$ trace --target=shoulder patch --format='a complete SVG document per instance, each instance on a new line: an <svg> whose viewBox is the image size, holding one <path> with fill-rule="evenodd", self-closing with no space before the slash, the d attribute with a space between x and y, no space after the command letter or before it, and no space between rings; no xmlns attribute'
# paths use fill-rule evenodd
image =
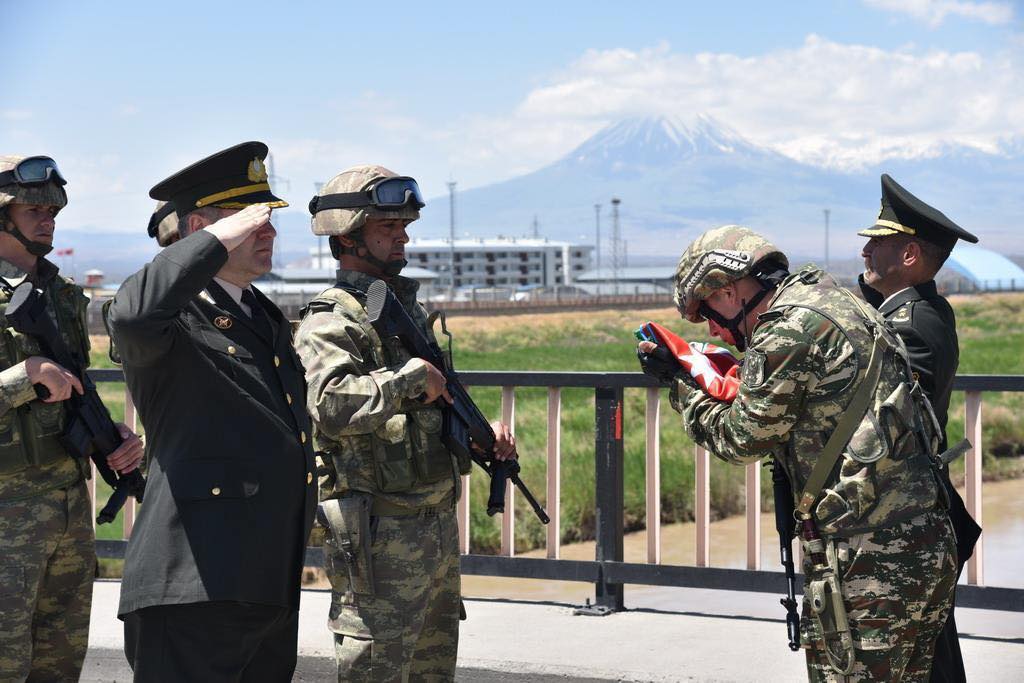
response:
<svg viewBox="0 0 1024 683"><path fill-rule="evenodd" d="M766 354L756 349L751 349L745 354L742 365L741 374L742 383L750 388L756 388L762 385L766 378Z"/></svg>

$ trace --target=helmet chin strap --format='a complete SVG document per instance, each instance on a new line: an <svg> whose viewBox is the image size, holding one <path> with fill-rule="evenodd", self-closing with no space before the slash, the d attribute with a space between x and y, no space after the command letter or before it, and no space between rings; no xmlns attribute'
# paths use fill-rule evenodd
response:
<svg viewBox="0 0 1024 683"><path fill-rule="evenodd" d="M44 257L52 251L53 246L44 243L28 240L11 220L7 219L4 223L4 231L12 236L23 245L30 254L36 257Z"/></svg>
<svg viewBox="0 0 1024 683"><path fill-rule="evenodd" d="M386 277L390 278L396 276L405 268L408 263L406 259L383 260L372 254L363 239L361 234L350 234L350 239L352 239L356 246L351 251L364 260L378 268ZM365 253L357 253L361 247Z"/></svg>
<svg viewBox="0 0 1024 683"><path fill-rule="evenodd" d="M712 308L705 302L701 302L698 312L706 318L712 320L721 327L729 330L736 348L741 352L745 352L749 338L749 327L746 320L749 315L772 289L762 284L762 289L749 301L741 300L741 307L739 312L731 318L727 318Z"/></svg>

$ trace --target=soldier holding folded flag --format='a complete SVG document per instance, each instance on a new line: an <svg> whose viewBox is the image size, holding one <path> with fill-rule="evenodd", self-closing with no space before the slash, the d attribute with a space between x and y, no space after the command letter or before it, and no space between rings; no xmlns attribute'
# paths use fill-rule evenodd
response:
<svg viewBox="0 0 1024 683"><path fill-rule="evenodd" d="M682 414L684 428L695 441L729 463L745 464L772 456L794 491L791 498L804 554L804 598L799 630L810 680L924 680L930 672L934 642L948 614L956 573L956 549L938 478L941 433L930 405L912 376L905 346L878 314L813 265L790 275L787 257L767 239L741 226L727 226L705 232L686 249L677 266L675 300L682 315L692 322L707 321L709 332L745 352L736 395L731 401L710 395L689 370L671 368L650 340L637 346L643 369L668 385L673 408Z"/></svg>

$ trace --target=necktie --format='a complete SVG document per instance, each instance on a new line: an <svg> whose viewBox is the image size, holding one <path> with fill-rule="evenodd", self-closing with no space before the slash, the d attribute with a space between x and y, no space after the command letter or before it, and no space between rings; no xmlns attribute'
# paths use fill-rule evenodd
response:
<svg viewBox="0 0 1024 683"><path fill-rule="evenodd" d="M267 341L273 345L274 336L271 322L260 304L250 289L245 289L242 294L241 301L250 308L250 314L256 328L260 335Z"/></svg>

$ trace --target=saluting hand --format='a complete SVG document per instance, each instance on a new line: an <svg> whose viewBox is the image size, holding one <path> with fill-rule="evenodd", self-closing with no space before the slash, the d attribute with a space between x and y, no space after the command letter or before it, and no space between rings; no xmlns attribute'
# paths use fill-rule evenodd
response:
<svg viewBox="0 0 1024 683"><path fill-rule="evenodd" d="M72 390L77 391L80 395L84 393L83 387L78 377L57 363L47 358L39 356L31 356L25 362L27 375L32 384L40 384L48 390L49 396L42 400L46 403L53 403L67 400L71 395Z"/></svg>
<svg viewBox="0 0 1024 683"><path fill-rule="evenodd" d="M255 231L270 221L271 209L267 204L255 204L222 218L206 228L207 231L212 233L218 238L228 251L232 251L248 238Z"/></svg>
<svg viewBox="0 0 1024 683"><path fill-rule="evenodd" d="M107 457L107 462L110 467L122 474L126 474L138 468L144 454L144 441L126 425L122 423L117 423L117 428L124 442Z"/></svg>

